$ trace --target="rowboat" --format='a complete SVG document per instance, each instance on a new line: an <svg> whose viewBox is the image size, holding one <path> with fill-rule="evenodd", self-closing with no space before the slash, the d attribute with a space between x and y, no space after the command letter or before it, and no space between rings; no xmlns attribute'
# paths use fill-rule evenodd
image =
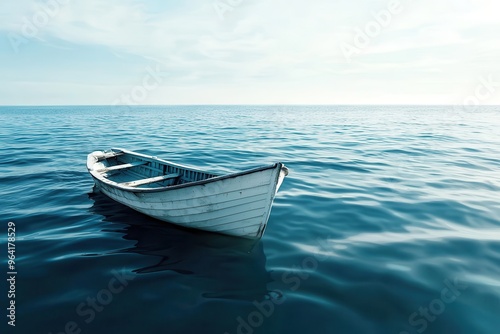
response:
<svg viewBox="0 0 500 334"><path fill-rule="evenodd" d="M116 201L144 214L163 221L186 227L252 239L260 239L266 228L275 196L284 179L288 174L288 170L281 162L248 170L221 175L192 168L154 157L122 149L113 149L104 151L94 151L87 156L87 169L94 180L96 189Z"/></svg>

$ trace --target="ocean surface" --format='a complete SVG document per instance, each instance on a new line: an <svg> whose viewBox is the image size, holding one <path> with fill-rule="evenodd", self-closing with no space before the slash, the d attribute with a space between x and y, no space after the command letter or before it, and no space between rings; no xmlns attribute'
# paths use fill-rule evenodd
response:
<svg viewBox="0 0 500 334"><path fill-rule="evenodd" d="M1 270L3 278L0 287L0 333L206 333L233 334L284 333L291 334L358 333L412 333L500 334L500 107L485 106L470 110L449 106L95 106L43 107L0 107ZM280 161L291 170L276 198L265 235L257 242L181 228L146 217L91 191L94 185L86 169L87 153L114 147L125 148L214 172L234 171ZM15 298L8 297L8 222L15 224ZM9 303L15 299L15 327L8 325Z"/></svg>

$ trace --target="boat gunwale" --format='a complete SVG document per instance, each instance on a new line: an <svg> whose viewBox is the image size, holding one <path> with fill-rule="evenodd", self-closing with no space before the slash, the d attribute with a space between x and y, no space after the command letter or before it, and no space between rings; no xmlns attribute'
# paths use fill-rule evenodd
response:
<svg viewBox="0 0 500 334"><path fill-rule="evenodd" d="M283 163L278 162L273 164L254 168L238 172L223 175L219 175L211 178L175 185L152 188L139 188L120 185L119 183L112 181L103 176L103 173L92 169L88 169L91 175L98 180L108 185L121 190L133 193L148 193L163 192L203 185L228 179L233 178L271 169L279 168L280 170L286 168ZM217 174L196 169L174 163L155 157L122 149L112 149L112 151L121 152L135 156L161 162L172 166L188 170L215 175ZM277 179L280 177L278 172ZM111 156L106 159L112 158Z"/></svg>

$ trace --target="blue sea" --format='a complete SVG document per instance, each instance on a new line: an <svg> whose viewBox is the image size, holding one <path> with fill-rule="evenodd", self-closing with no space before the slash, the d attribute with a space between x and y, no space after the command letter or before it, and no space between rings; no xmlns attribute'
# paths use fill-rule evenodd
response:
<svg viewBox="0 0 500 334"><path fill-rule="evenodd" d="M446 106L80 106L6 107L0 107L1 270L3 278L0 285L1 333L176 333L235 334L282 333L293 334L356 333L411 334L415 333L496 334L500 329L500 107L486 106L469 109ZM235 171L280 161L291 170L276 198L265 235L258 242L181 228L146 217L93 191L93 182L85 167L87 153L115 147L128 149L218 173ZM15 226L15 284L8 280L8 224ZM15 328L8 308L15 301ZM13 287L16 296L7 296Z"/></svg>

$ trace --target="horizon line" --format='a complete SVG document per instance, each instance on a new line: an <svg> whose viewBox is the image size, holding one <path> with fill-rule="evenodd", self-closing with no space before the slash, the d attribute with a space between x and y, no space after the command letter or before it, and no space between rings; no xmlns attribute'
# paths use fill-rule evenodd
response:
<svg viewBox="0 0 500 334"><path fill-rule="evenodd" d="M214 104L210 103L208 104L145 104L129 105L125 104L119 105L114 104L109 105L105 104L28 104L24 105L20 104L0 104L0 107L99 107L137 107L182 106L457 106L470 107L493 106L500 106L500 104L486 104L474 105L450 104L406 104L394 103L356 104L347 103L331 104L294 104L280 103L262 104L258 103L246 104Z"/></svg>

